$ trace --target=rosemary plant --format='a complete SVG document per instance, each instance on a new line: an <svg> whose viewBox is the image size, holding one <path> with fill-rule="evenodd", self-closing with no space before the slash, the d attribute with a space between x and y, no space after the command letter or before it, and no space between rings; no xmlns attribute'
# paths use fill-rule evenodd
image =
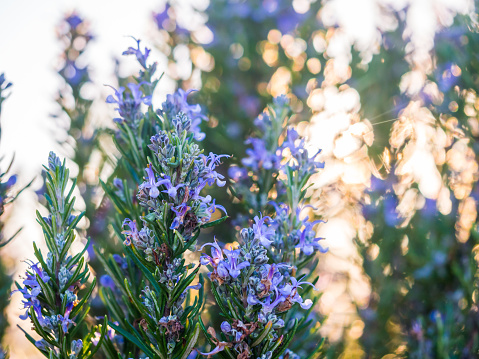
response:
<svg viewBox="0 0 479 359"><path fill-rule="evenodd" d="M22 285L16 283L19 292L23 294L23 302L26 313L20 317L24 320L30 318L34 331L41 337L37 341L25 331L27 338L48 358L68 359L79 358L91 358L100 347L102 339L95 347L91 341L98 327L88 330L86 320L90 307L89 300L97 282L95 277L89 284L90 272L83 256L87 248L88 242L82 251L74 255L70 255L70 249L76 237L75 232L76 227L84 214L74 215L73 210L75 199L72 195L76 182L68 189L69 171L56 155L51 151L48 160L48 167L45 166L47 191L46 196L49 215L44 217L37 211L37 220L42 227L45 240L48 251L45 257L34 242L34 248L36 261L29 261L30 266L25 275ZM106 322L101 327L102 334L106 332L107 327Z"/></svg>

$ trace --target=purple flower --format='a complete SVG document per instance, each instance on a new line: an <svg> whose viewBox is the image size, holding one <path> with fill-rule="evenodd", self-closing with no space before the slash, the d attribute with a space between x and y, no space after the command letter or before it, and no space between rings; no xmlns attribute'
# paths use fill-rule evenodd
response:
<svg viewBox="0 0 479 359"><path fill-rule="evenodd" d="M166 4L165 8L162 12L154 13L153 17L159 29L164 29L163 24L165 20L169 19L168 10L170 9L170 5L168 4Z"/></svg>
<svg viewBox="0 0 479 359"><path fill-rule="evenodd" d="M287 299L283 295L279 295L278 290L277 288L274 288L275 299L273 301L272 299L272 295L270 295L266 298L264 302L262 302L258 303L262 305L262 313L265 314L271 313L278 305L286 300Z"/></svg>
<svg viewBox="0 0 479 359"><path fill-rule="evenodd" d="M206 254L203 253L200 258L201 265L205 265L209 264L215 267L224 259L223 253L221 248L215 238L213 243L207 243L203 245L200 249L200 252L206 246L211 246L211 257Z"/></svg>
<svg viewBox="0 0 479 359"><path fill-rule="evenodd" d="M305 255L309 255L313 254L314 250L318 250L322 253L326 253L328 250L327 248L323 248L318 242L323 239L319 237L315 238L315 231L311 228L317 223L324 222L319 220L312 222L306 222L305 227L302 231L298 229L299 238L299 242L296 248L300 248Z"/></svg>
<svg viewBox="0 0 479 359"><path fill-rule="evenodd" d="M127 218L123 221L123 225L122 226L123 228L126 224L129 228L129 230L125 230L121 233L126 235L126 240L125 238L124 245L130 246L133 238L133 242L135 242L139 240L139 233L137 228L136 221L132 221L131 219Z"/></svg>
<svg viewBox="0 0 479 359"><path fill-rule="evenodd" d="M154 173L150 165L149 164L145 170L147 174L147 177L145 178L146 182L144 182L138 187L141 189L149 189L149 196L152 198L156 198L158 197L160 192L159 193L158 187L161 185L170 183L170 187L171 185L169 178L164 179L157 181Z"/></svg>
<svg viewBox="0 0 479 359"><path fill-rule="evenodd" d="M167 193L170 197L174 199L177 197L177 193L179 189L180 188L185 187L185 184L179 184L176 186L174 186L172 185L169 177L167 177L164 183L165 187L166 185L166 190L161 191L164 193Z"/></svg>
<svg viewBox="0 0 479 359"><path fill-rule="evenodd" d="M148 58L150 51L151 50L145 47L143 53L140 48L140 44L141 40L138 40L134 39L137 43L137 48L129 47L125 52L124 50L123 55L135 55L138 61L142 67L146 69L147 67L146 62Z"/></svg>
<svg viewBox="0 0 479 359"><path fill-rule="evenodd" d="M128 87L130 89L130 93L125 94L125 88L121 87L117 90L112 87L115 92L115 95L109 95L106 100L107 103L115 103L119 106L114 110L117 110L121 118L114 119L116 123L121 123L124 121L128 121L135 125L138 120L142 116L139 110L142 103L146 105L151 105L151 96L144 96L140 89L143 83L138 84L130 83L129 82Z"/></svg>
<svg viewBox="0 0 479 359"><path fill-rule="evenodd" d="M233 180L236 182L237 182L244 178L247 178L248 176L247 170L244 168L243 168L236 166L231 166L228 170L228 176Z"/></svg>
<svg viewBox="0 0 479 359"><path fill-rule="evenodd" d="M20 316L20 319L24 320L28 318L29 314L28 311L32 306L36 309L40 310L40 303L37 297L41 294L42 290L40 285L37 279L37 275L45 283L49 283L50 279L47 273L38 267L39 263L34 264L33 262L30 262L30 269L33 271L27 270L25 280L24 278L23 283L24 287L13 292L12 293L17 291L22 293L24 299L22 302L24 306L27 310L25 314Z"/></svg>
<svg viewBox="0 0 479 359"><path fill-rule="evenodd" d="M227 258L228 258L228 262L225 263L225 266L229 273L232 278L237 278L240 274L242 269L243 269L250 266L250 262L244 261L238 264L238 259L240 255L240 250L230 250L224 249L224 252Z"/></svg>
<svg viewBox="0 0 479 359"><path fill-rule="evenodd" d="M223 333L227 334L231 331L232 327L231 326L227 321L223 321L221 325L221 329Z"/></svg>
<svg viewBox="0 0 479 359"><path fill-rule="evenodd" d="M88 68L86 67L81 68L77 66L75 62L70 60L67 60L65 65L61 72L67 82L73 87L77 86L83 81L89 81L88 72Z"/></svg>
<svg viewBox="0 0 479 359"><path fill-rule="evenodd" d="M254 219L255 223L253 225L253 229L255 237L255 239L259 240L262 245L267 248L269 248L269 247L272 242L273 241L269 239L274 235L274 229L269 227L264 223L266 219L271 220L271 218L267 216L265 217L260 216L262 217L255 216Z"/></svg>
<svg viewBox="0 0 479 359"><path fill-rule="evenodd" d="M229 158L229 155L217 155L211 152L210 152L208 156L200 155L200 156L203 161L205 166L204 173L201 173L202 180L206 182L211 187L215 182L219 187L223 187L227 182L223 180L224 176L215 171L216 166L220 164L220 160L224 157Z"/></svg>
<svg viewBox="0 0 479 359"><path fill-rule="evenodd" d="M184 222L184 218L186 214L191 208L186 203L182 203L182 204L172 208L172 210L176 215L170 227L170 229L177 229Z"/></svg>
<svg viewBox="0 0 479 359"><path fill-rule="evenodd" d="M66 333L67 333L70 326L71 325L75 325L75 321L74 323L70 318L69 320L69 316L73 308L73 303L68 303L66 307L65 313L62 317L62 315L58 315L57 318L61 324L63 332Z"/></svg>
<svg viewBox="0 0 479 359"><path fill-rule="evenodd" d="M73 13L64 20L70 25L70 26L72 30L75 30L82 22L83 24L83 19L78 16L77 14Z"/></svg>
<svg viewBox="0 0 479 359"><path fill-rule="evenodd" d="M301 285L306 284L312 286L314 290L318 290L312 283L304 281L299 283L295 277L291 277L291 284L287 284L282 288L280 290L280 294L287 298L293 303L298 303L304 309L308 309L312 306L312 301L308 298L304 303L302 297L297 293L297 288L302 288Z"/></svg>
<svg viewBox="0 0 479 359"><path fill-rule="evenodd" d="M125 258L117 254L113 254L113 258L118 265L123 269L127 269L128 268L128 264Z"/></svg>
<svg viewBox="0 0 479 359"><path fill-rule="evenodd" d="M101 286L106 287L107 287L113 290L115 288L115 284L112 278L108 275L102 275L100 278L100 282Z"/></svg>
<svg viewBox="0 0 479 359"><path fill-rule="evenodd" d="M242 164L246 167L248 167L256 171L262 168L269 170L273 169L278 167L281 159L280 153L273 153L269 152L266 148L266 144L263 139L254 138L250 138L244 142L247 144L251 144L253 148L249 148L245 151L248 157L242 159Z"/></svg>

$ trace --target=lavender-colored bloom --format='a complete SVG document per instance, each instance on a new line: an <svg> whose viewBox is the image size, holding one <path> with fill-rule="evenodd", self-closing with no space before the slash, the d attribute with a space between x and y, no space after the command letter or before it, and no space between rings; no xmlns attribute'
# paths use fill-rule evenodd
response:
<svg viewBox="0 0 479 359"><path fill-rule="evenodd" d="M242 164L246 167L248 167L256 171L262 168L269 170L273 169L278 167L281 159L279 153L270 153L266 148L266 144L263 139L251 138L247 140L246 139L245 144L251 144L253 148L249 148L245 151L248 157L242 159Z"/></svg>
<svg viewBox="0 0 479 359"><path fill-rule="evenodd" d="M216 269L216 272L219 277L223 280L227 280L229 278L230 274L225 262L223 261L219 263Z"/></svg>
<svg viewBox="0 0 479 359"><path fill-rule="evenodd" d="M22 293L24 299L22 302L24 306L27 310L25 314L20 316L20 319L24 320L28 318L29 314L28 311L32 306L36 309L40 310L40 303L37 298L41 293L42 291L39 281L38 283L37 275L44 283L49 283L50 278L46 272L39 268L39 263L30 262L30 267L28 268L33 271L27 270L26 277L23 281L23 285L24 287L15 291Z"/></svg>
<svg viewBox="0 0 479 359"><path fill-rule="evenodd" d="M175 186L172 185L170 181L169 177L167 177L164 183L165 187L166 185L166 190L161 191L164 193L167 193L171 198L176 199L178 190L181 188L185 187L185 184L179 184Z"/></svg>
<svg viewBox="0 0 479 359"><path fill-rule="evenodd" d="M140 48L140 42L142 41L134 39L137 43L137 48L129 47L125 52L124 50L123 55L135 55L138 61L142 67L146 69L147 67L146 62L148 58L149 54L151 50L145 47L143 52Z"/></svg>
<svg viewBox="0 0 479 359"><path fill-rule="evenodd" d="M138 84L130 83L129 82L128 87L130 89L130 93L125 93L125 88L121 87L117 90L112 87L115 92L115 95L109 95L106 100L107 103L114 103L118 105L116 109L121 117L113 120L118 123L122 123L124 120L135 125L141 116L140 109L141 104L151 105L151 96L144 96L140 89L143 83Z"/></svg>
<svg viewBox="0 0 479 359"><path fill-rule="evenodd" d="M204 173L202 173L202 180L206 182L210 187L216 182L217 186L222 187L227 183L223 180L224 176L215 171L216 166L220 164L221 158L229 158L229 155L215 155L214 153L210 152L208 156L200 155L205 165Z"/></svg>
<svg viewBox="0 0 479 359"><path fill-rule="evenodd" d="M255 216L254 219L255 223L253 224L253 228L254 234L256 239L259 240L262 245L267 248L271 245L272 241L270 238L274 235L274 229L269 227L265 224L265 220L271 220L271 218L267 216L265 217L261 217Z"/></svg>
<svg viewBox="0 0 479 359"><path fill-rule="evenodd" d="M289 284L285 285L284 287L280 289L280 293L285 297L289 297L290 301L293 303L297 303L304 309L309 309L313 302L309 299L303 302L302 298L297 291L297 288L303 288L300 286L306 284L312 286L314 290L317 290L315 286L312 283L304 281L298 282L296 278L291 277L291 285Z"/></svg>
<svg viewBox="0 0 479 359"><path fill-rule="evenodd" d="M184 222L184 218L186 214L191 208L186 203L182 203L182 204L172 208L171 209L176 215L170 227L170 229L177 229Z"/></svg>
<svg viewBox="0 0 479 359"><path fill-rule="evenodd" d="M210 264L214 267L215 267L224 259L223 252L221 248L215 238L213 243L207 243L203 245L200 249L200 252L206 246L211 246L211 257L206 254L203 253L200 258L201 265L205 265Z"/></svg>
<svg viewBox="0 0 479 359"><path fill-rule="evenodd" d="M267 314L273 312L273 311L278 305L286 300L286 297L278 293L278 289L274 287L274 297L275 299L273 301L273 295L269 295L265 300L266 301L262 302L258 303L262 305L262 310L263 314Z"/></svg>
<svg viewBox="0 0 479 359"><path fill-rule="evenodd" d="M318 242L325 238L315 237L315 232L312 227L317 223L321 223L324 221L317 221L313 222L306 222L305 227L302 231L298 229L299 239L299 244L295 247L300 249L305 255L311 255L315 250L319 250L321 253L325 253L329 250L327 248L323 248Z"/></svg>
<svg viewBox="0 0 479 359"><path fill-rule="evenodd" d="M159 29L164 29L163 24L165 20L169 19L168 10L170 9L170 5L166 3L165 8L162 12L154 13L153 17Z"/></svg>
<svg viewBox="0 0 479 359"><path fill-rule="evenodd" d="M164 179L157 181L154 173L150 165L149 164L145 170L147 174L147 177L145 178L146 182L144 182L138 187L141 189L149 189L149 196L152 198L156 198L158 197L160 192L159 193L158 187L163 184L167 185L169 183L171 187L171 184L169 178Z"/></svg>
<svg viewBox="0 0 479 359"><path fill-rule="evenodd" d="M82 22L83 24L83 19L79 16L77 14L73 13L64 20L70 25L70 26L72 30L75 30Z"/></svg>
<svg viewBox="0 0 479 359"><path fill-rule="evenodd" d="M207 356L209 357L222 351L228 346L230 345L230 343L224 342L218 342L217 346L212 350L213 351L202 353L204 352L197 351L202 355Z"/></svg>
<svg viewBox="0 0 479 359"><path fill-rule="evenodd" d="M232 327L231 326L227 321L223 321L221 325L221 329L223 333L228 334L230 332L231 332Z"/></svg>
<svg viewBox="0 0 479 359"><path fill-rule="evenodd" d="M136 221L132 221L131 219L127 218L123 221L123 223L122 227L128 226L130 230L125 230L121 233L126 235L126 240L125 238L124 244L128 246L131 245L133 239L133 242L137 242L139 239L139 233L137 228Z"/></svg>
<svg viewBox="0 0 479 359"><path fill-rule="evenodd" d="M231 277L236 279L240 274L242 269L243 269L250 266L250 262L244 261L238 264L239 255L240 257L240 250L226 250L225 248L224 252L228 259L228 261L225 265Z"/></svg>
<svg viewBox="0 0 479 359"><path fill-rule="evenodd" d="M107 287L113 290L115 288L115 284L112 278L108 275L102 275L100 278L100 285L104 287Z"/></svg>
<svg viewBox="0 0 479 359"><path fill-rule="evenodd" d="M236 166L231 166L228 170L228 176L233 180L236 182L248 177L247 169Z"/></svg>

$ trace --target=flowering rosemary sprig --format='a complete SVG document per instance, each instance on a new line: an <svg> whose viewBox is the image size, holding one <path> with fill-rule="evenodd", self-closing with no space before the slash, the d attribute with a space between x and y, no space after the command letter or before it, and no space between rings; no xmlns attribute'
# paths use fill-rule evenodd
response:
<svg viewBox="0 0 479 359"><path fill-rule="evenodd" d="M125 176L123 180L116 178L104 187L124 221L115 227L120 237L124 238L125 258L112 256L103 259L109 276L101 292L112 318L119 323L110 322L110 326L127 340L123 353L138 355L142 352L152 358L187 358L195 346L199 334L198 313L203 304L202 279L198 276L199 266L185 263L184 252L194 247L201 228L208 227L225 220L227 216L211 221L213 214L223 207L216 204L212 197L200 194L205 187L215 185L224 186L223 176L216 171L216 167L226 155L204 154L195 141L203 138L198 126L203 118L199 106L189 105L186 99L187 93L180 90L175 95L169 95L161 109L154 111L151 102L151 94L158 80L152 80L156 65L147 64L149 49L142 51L139 42L137 48L129 48L124 54L135 55L142 69L136 83L128 83L129 93L122 88L115 90L115 96L108 96L107 102L116 104L120 117L114 120L119 127L114 139L122 156L118 162L116 173ZM115 291L123 298L121 303L115 302ZM200 290L199 296L193 296L191 290ZM141 108L146 105L146 112Z"/></svg>
<svg viewBox="0 0 479 359"><path fill-rule="evenodd" d="M69 254L71 246L76 237L74 229L84 214L72 215L75 198L71 196L76 182L68 190L69 171L56 155L51 151L48 160L48 167L45 166L47 191L46 196L49 215L43 218L37 210L37 220L42 227L48 251L47 256L43 256L34 242L34 249L37 262L29 261L30 266L27 271L22 285L16 283L19 292L23 294L23 302L26 312L20 319L30 318L34 330L42 338L36 341L29 334L25 333L28 339L47 357L60 359L91 358L100 347L101 342L95 346L90 342L97 327L88 332L85 322L90 307L89 300L96 283L95 278L88 284L90 274L83 255L88 245L79 253L73 256ZM105 322L101 327L102 333L106 332L107 327Z"/></svg>
<svg viewBox="0 0 479 359"><path fill-rule="evenodd" d="M313 261L318 251L323 253L327 250L321 246L314 227L320 220L312 221L302 212L309 206L305 205L307 188L311 178L324 164L317 160L318 151L311 156L305 146L305 139L300 137L294 128L288 127L290 110L287 98L280 95L254 122L258 130L259 137L247 139L247 143L253 147L246 151L247 157L242 160L243 167L231 167L229 173L235 184L232 189L247 209L249 204L254 210L271 214L265 217L255 216L253 226L261 243L267 250L270 264L288 264L292 276L298 275L314 284L318 279L314 272L319 260ZM298 334L312 336L306 329L309 325L321 319L308 318L306 324L304 315L293 308L289 313L290 318L302 318ZM314 354L321 348L322 340L311 349ZM320 296L315 296L313 300L315 305ZM302 340L295 340L298 344Z"/></svg>
<svg viewBox="0 0 479 359"><path fill-rule="evenodd" d="M288 263L296 268L301 268L308 263L317 250L325 251L319 243L320 238L316 238L313 228L319 221L310 222L308 217L302 216L302 211L306 208L305 201L306 193L310 179L325 164L316 160L319 151L311 156L305 146L305 139L301 138L295 129L288 126L290 111L288 100L284 95L274 99L273 104L254 121L260 137L250 138L245 142L253 147L246 150L247 157L242 160L243 167L237 166L230 167L229 174L231 178L235 183L232 190L247 208L251 207L256 212L270 212L273 206L274 230L275 234L272 239L264 243L270 251L274 262L278 263L283 262ZM261 218L255 217L256 226L260 226L272 218L268 217ZM300 249L299 254L296 253L296 248Z"/></svg>
<svg viewBox="0 0 479 359"><path fill-rule="evenodd" d="M203 246L211 246L211 256L202 254L201 263L210 267L209 277L212 283L212 292L225 320L221 324L221 333L218 337L211 326L207 331L203 325L209 343L215 348L211 351L203 354L209 357L218 353L223 358L249 358L278 359L288 347L298 328L305 321L291 320L292 328L285 328L285 324L289 321L288 313L296 302L302 309L311 311L313 302L309 299L303 300L302 296L314 288L313 284L291 276L292 267L285 263L272 263L265 245L273 235L271 228L262 224L241 230L241 243L237 249L222 249L216 241Z"/></svg>

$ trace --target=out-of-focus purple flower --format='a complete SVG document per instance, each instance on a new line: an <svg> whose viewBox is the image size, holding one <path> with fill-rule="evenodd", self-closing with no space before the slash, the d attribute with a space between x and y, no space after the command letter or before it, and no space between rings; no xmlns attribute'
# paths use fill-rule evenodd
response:
<svg viewBox="0 0 479 359"><path fill-rule="evenodd" d="M421 208L421 213L424 217L429 218L430 218L434 217L437 213L437 201L433 199L425 199L425 203L422 209Z"/></svg>
<svg viewBox="0 0 479 359"><path fill-rule="evenodd" d="M140 44L141 40L135 40L137 43L137 48L129 47L125 52L124 50L123 55L135 55L137 59L137 60L144 69L148 68L147 67L146 62L148 58L149 54L151 50L146 47L145 47L143 52L140 48Z"/></svg>
<svg viewBox="0 0 479 359"><path fill-rule="evenodd" d="M182 112L191 120L190 130L194 135L195 140L201 141L205 138L205 134L201 132L200 127L201 121L207 121L208 119L202 112L200 105L197 104L193 105L188 104L187 98L190 93L195 90L190 90L186 92L182 89L178 89L174 94L167 95L167 99L162 105L162 112L171 120L175 117Z"/></svg>
<svg viewBox="0 0 479 359"><path fill-rule="evenodd" d="M115 284L112 278L108 275L102 275L100 278L100 282L101 286L106 287L107 287L113 290L115 288Z"/></svg>
<svg viewBox="0 0 479 359"><path fill-rule="evenodd" d="M398 210L397 212L398 201L395 195L391 193L390 193L385 196L383 204L384 204L384 218L386 225L390 227L394 227L401 223L401 218L399 215Z"/></svg>
<svg viewBox="0 0 479 359"><path fill-rule="evenodd" d="M281 160L281 156L277 151L273 153L269 152L266 148L266 144L263 139L254 138L250 138L244 142L247 144L251 144L253 148L249 148L245 151L248 157L242 159L242 164L246 167L248 167L256 171L262 168L269 170L273 169L278 167Z"/></svg>
<svg viewBox="0 0 479 359"><path fill-rule="evenodd" d="M168 3L165 6L165 8L162 12L154 13L153 17L157 25L158 29L164 29L164 28L163 24L165 20L169 19L168 10L169 12L170 6Z"/></svg>
<svg viewBox="0 0 479 359"><path fill-rule="evenodd" d="M123 269L127 269L128 268L128 264L125 258L117 254L113 254L113 258L118 265Z"/></svg>
<svg viewBox="0 0 479 359"><path fill-rule="evenodd" d="M82 22L83 24L83 19L75 13L73 13L64 20L70 25L70 26L72 30L75 30Z"/></svg>
<svg viewBox="0 0 479 359"><path fill-rule="evenodd" d="M113 120L118 123L125 121L135 126L141 117L140 108L141 104L151 105L151 96L144 96L140 89L143 83L138 84L130 83L127 85L131 93L125 93L125 88L121 87L117 90L113 88L115 92L115 95L109 95L106 100L107 103L115 103L119 106L115 109L121 117Z"/></svg>
<svg viewBox="0 0 479 359"><path fill-rule="evenodd" d="M228 176L233 180L236 182L240 181L242 179L246 178L248 175L247 170L244 168L236 166L231 166L228 170Z"/></svg>
<svg viewBox="0 0 479 359"><path fill-rule="evenodd" d="M88 67L84 67L82 68L78 67L75 61L67 60L65 65L60 72L65 79L67 83L74 87L78 86L80 83L85 82L89 80L88 71Z"/></svg>

